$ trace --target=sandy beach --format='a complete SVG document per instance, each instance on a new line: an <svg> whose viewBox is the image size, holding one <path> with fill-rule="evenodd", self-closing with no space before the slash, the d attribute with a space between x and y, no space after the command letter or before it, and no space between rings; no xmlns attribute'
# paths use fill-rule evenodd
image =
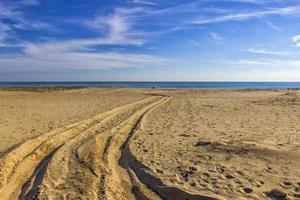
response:
<svg viewBox="0 0 300 200"><path fill-rule="evenodd" d="M300 199L300 90L176 90L142 89L81 88L77 89L20 89L16 90L0 89L0 199L103 199L107 200L146 199L190 200L213 199Z"/></svg>

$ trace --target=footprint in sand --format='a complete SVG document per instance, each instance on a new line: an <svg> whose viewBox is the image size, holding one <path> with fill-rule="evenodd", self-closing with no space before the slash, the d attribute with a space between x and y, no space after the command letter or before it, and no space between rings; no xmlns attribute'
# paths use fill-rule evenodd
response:
<svg viewBox="0 0 300 200"><path fill-rule="evenodd" d="M229 179L234 179L235 177L229 174L228 174L224 176L226 177L224 178Z"/></svg>
<svg viewBox="0 0 300 200"><path fill-rule="evenodd" d="M292 182L287 180L288 181L282 181L284 182L280 183L280 187L281 186L284 188L290 188L294 185L293 184Z"/></svg>
<svg viewBox="0 0 300 200"><path fill-rule="evenodd" d="M208 173L202 173L203 177L206 178L210 177L210 174Z"/></svg>
<svg viewBox="0 0 300 200"><path fill-rule="evenodd" d="M194 181L193 181L189 183L190 186L195 187L197 186L197 183Z"/></svg>
<svg viewBox="0 0 300 200"><path fill-rule="evenodd" d="M218 166L216 166L216 171L220 173L224 173L225 172L225 168L227 167L220 165Z"/></svg>
<svg viewBox="0 0 300 200"><path fill-rule="evenodd" d="M156 172L160 174L163 174L163 171L159 169L156 169Z"/></svg>
<svg viewBox="0 0 300 200"><path fill-rule="evenodd" d="M183 169L183 168L179 166L178 169L180 173L180 174L183 178L185 182L187 182L189 178L190 175L194 174L197 170L197 168L195 167L190 167L187 169Z"/></svg>
<svg viewBox="0 0 300 200"><path fill-rule="evenodd" d="M249 194L253 192L253 189L252 189L248 187L244 187L243 189L242 187L243 192Z"/></svg>

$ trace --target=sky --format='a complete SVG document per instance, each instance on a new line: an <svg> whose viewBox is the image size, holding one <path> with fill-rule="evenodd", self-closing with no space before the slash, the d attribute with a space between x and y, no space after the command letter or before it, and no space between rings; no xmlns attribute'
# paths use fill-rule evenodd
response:
<svg viewBox="0 0 300 200"><path fill-rule="evenodd" d="M58 0L0 0L0 81L179 81L300 81L300 0L169 0L70 0L66 1Z"/></svg>

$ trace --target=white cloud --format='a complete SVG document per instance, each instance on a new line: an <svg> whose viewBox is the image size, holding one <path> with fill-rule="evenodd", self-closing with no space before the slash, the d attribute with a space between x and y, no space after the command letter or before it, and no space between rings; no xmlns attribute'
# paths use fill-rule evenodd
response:
<svg viewBox="0 0 300 200"><path fill-rule="evenodd" d="M37 0L22 0L18 2L19 4L29 6L33 6L40 5L40 2Z"/></svg>
<svg viewBox="0 0 300 200"><path fill-rule="evenodd" d="M233 2L246 3L261 4L271 3L278 2L278 0L226 0L229 2Z"/></svg>
<svg viewBox="0 0 300 200"><path fill-rule="evenodd" d="M144 8L131 8L133 9L116 8L113 13L105 16L98 16L93 20L85 23L87 25L95 30L106 30L107 34L103 37L84 39L63 40L53 41L42 43L37 43L23 42L18 45L22 47L22 53L17 55L8 55L0 57L0 69L5 71L14 70L40 70L63 69L102 69L121 68L155 66L164 64L167 60L156 56L144 54L134 53L126 53L110 51L102 52L97 51L94 47L104 45L142 45L145 41L139 38L140 37L139 32L133 30L136 15L141 12Z"/></svg>
<svg viewBox="0 0 300 200"><path fill-rule="evenodd" d="M11 30L10 27L0 22L0 43L3 43L7 37L9 31Z"/></svg>
<svg viewBox="0 0 300 200"><path fill-rule="evenodd" d="M240 12L236 13L219 16L213 17L202 17L189 21L188 23L201 25L208 24L224 22L233 21L242 21L247 20L253 18L258 18L273 15L289 15L293 14L300 13L300 6L295 6L291 7L275 8L257 11Z"/></svg>
<svg viewBox="0 0 300 200"><path fill-rule="evenodd" d="M30 21L25 18L23 14L22 9L24 5L32 5L38 3L38 1L30 0L22 0L24 1L20 1L13 3L15 4L10 4L2 2L0 2L0 38L1 46L11 46L11 44L4 44L6 39L7 39L11 32L16 32L18 31L14 31L19 29L28 30L32 30L49 29L53 27L48 24L48 23L37 21L39 20L30 20Z"/></svg>
<svg viewBox="0 0 300 200"><path fill-rule="evenodd" d="M89 47L93 45L124 44L131 44L135 42L127 39L119 40L108 38L97 38L93 39L81 39L66 41L49 42L40 44L26 43L20 44L24 47L23 54L19 55L4 56L0 57L0 70L5 71L30 71L35 70L39 71L55 69L55 70L62 69L107 69L118 68L141 67L163 65L167 60L162 58L150 55L129 53L115 52L108 51L106 52L101 52L91 51L93 50Z"/></svg>
<svg viewBox="0 0 300 200"><path fill-rule="evenodd" d="M240 59L236 60L231 60L223 61L222 63L234 65L271 65L271 62L269 61L254 60L246 59Z"/></svg>
<svg viewBox="0 0 300 200"><path fill-rule="evenodd" d="M281 28L277 26L273 23L271 21L265 20L265 23L271 28L276 31L282 30L281 29Z"/></svg>
<svg viewBox="0 0 300 200"><path fill-rule="evenodd" d="M300 54L300 52L286 51L272 51L264 49L247 49L246 51L250 53L258 54L271 55L295 55Z"/></svg>
<svg viewBox="0 0 300 200"><path fill-rule="evenodd" d="M293 43L294 43L296 47L300 47L300 35L296 35L291 38L291 39Z"/></svg>
<svg viewBox="0 0 300 200"><path fill-rule="evenodd" d="M6 19L4 18L13 19L11 20L15 19L20 16L20 12L16 10L16 6L8 5L1 2L0 3L0 19Z"/></svg>
<svg viewBox="0 0 300 200"><path fill-rule="evenodd" d="M151 1L143 0L132 0L129 2L137 4L149 5L152 6L157 5L157 4Z"/></svg>
<svg viewBox="0 0 300 200"><path fill-rule="evenodd" d="M291 68L300 69L300 60L294 60L268 59L261 60L255 59L238 59L234 60L215 60L211 62L213 62L221 64L237 65L242 66L242 65L249 66L260 66L277 67L284 68L282 69Z"/></svg>
<svg viewBox="0 0 300 200"><path fill-rule="evenodd" d="M201 44L199 41L193 40L188 41L194 46L200 46Z"/></svg>
<svg viewBox="0 0 300 200"><path fill-rule="evenodd" d="M125 40L128 43L137 44L135 45L140 45L144 43L143 39L137 38L135 37L141 35L142 35L142 33L134 30L133 25L134 27L136 17L135 15L143 11L143 8L133 8L129 9L121 8L116 8L113 13L106 16L98 16L94 19L86 22L86 26L87 25L92 28L100 31L107 30L108 34L107 38L112 41L118 42L122 44Z"/></svg>
<svg viewBox="0 0 300 200"><path fill-rule="evenodd" d="M43 52L36 52L38 51L19 56L7 57L0 57L0 69L3 71L41 71L46 70L77 69L103 69L122 68L139 67L143 67L155 65L162 65L165 61L164 59L149 55L141 54L131 54L125 53L107 52L103 53L97 52L77 52L73 51L69 52L60 51L56 52L52 51L47 53Z"/></svg>
<svg viewBox="0 0 300 200"><path fill-rule="evenodd" d="M162 21L156 22L163 25L170 26L169 28L165 28L171 31L185 29L190 29L199 26L210 24L220 23L234 21L244 21L257 18L265 20L269 27L275 30L279 30L281 29L270 21L266 20L266 17L273 16L284 16L295 15L300 13L300 7L299 5L283 7L266 7L265 5L275 5L271 3L277 2L277 0L269 0L265 1L255 0L228 0L227 2L253 3L258 4L264 4L264 6L259 6L262 8L243 9L245 8L232 7L220 8L218 7L206 6L205 2L210 2L213 0L208 0L204 1L197 1L185 3L174 6L167 7L158 9L152 8L148 8L143 11L142 16L148 19L148 18L160 16L162 17ZM216 2L221 1L219 0L215 0Z"/></svg>
<svg viewBox="0 0 300 200"><path fill-rule="evenodd" d="M187 28L192 28L206 24L230 21L241 21L249 19L274 15L288 15L300 12L299 6L248 11L229 9L220 9L212 7L207 8L201 7L199 1L161 9L144 5L154 5L152 2L143 0L132 0L129 2L137 4L142 7L124 8L117 8L111 13L107 15L99 15L84 24L92 29L104 33L105 36L96 38L55 41L43 43L20 43L23 49L22 54L3 57L0 56L0 70L26 70L71 69L103 69L135 67L145 67L165 64L167 60L157 56L149 55L138 53L130 53L114 52L110 50L106 52L97 52L94 47L104 45L142 45L148 40L144 39L151 34L139 31L136 27L139 27L141 18L147 23L153 23L162 25L161 33L170 33L164 30L170 28L174 31ZM24 19L21 12L16 8L3 9L0 2L0 19L9 17L16 22L13 26L0 29L0 43L6 39L8 32L12 29L28 29L32 28L36 29L49 27L48 23L36 22L30 22ZM245 65L274 66L284 65L299 66L300 61L296 60L255 60L240 59L232 61L225 61L222 63ZM274 52L261 49L249 49L250 53L277 55L284 55L291 52ZM218 42L223 41L222 35L211 31L210 36L213 40ZM300 37L295 36L291 40L300 47ZM255 0L228 0L249 3L259 3ZM29 0L25 0L22 2L33 5L39 1ZM199 41L189 41L195 45L199 45ZM196 16L199 16L194 20L187 20ZM275 29L272 23L268 24Z"/></svg>
<svg viewBox="0 0 300 200"><path fill-rule="evenodd" d="M223 39L218 33L214 32L210 32L210 35L213 40L217 42L222 42L223 40Z"/></svg>
<svg viewBox="0 0 300 200"><path fill-rule="evenodd" d="M165 63L166 59L144 54L135 54L116 52L105 52L85 51L88 46L93 44L110 44L112 41L104 39L96 39L94 40L78 40L59 42L51 42L40 44L33 44L31 43L23 44L24 49L23 54L10 56L0 57L0 69L3 71L26 71L37 70L39 71L55 69L107 69L118 68L141 67L156 65L161 65Z"/></svg>

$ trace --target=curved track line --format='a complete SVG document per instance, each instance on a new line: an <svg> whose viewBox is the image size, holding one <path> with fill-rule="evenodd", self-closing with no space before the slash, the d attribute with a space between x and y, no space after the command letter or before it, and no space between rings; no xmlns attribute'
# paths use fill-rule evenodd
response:
<svg viewBox="0 0 300 200"><path fill-rule="evenodd" d="M124 169L125 169L130 176L132 188L134 192L136 199L155 199L178 200L215 200L219 198L217 197L209 196L185 191L179 188L173 186L169 186L163 183L163 181L154 175L147 166L144 165L132 154L129 146L131 138L139 128L144 116L144 114L134 125L131 130L128 134L128 137L123 146L120 159L119 160L119 165Z"/></svg>
<svg viewBox="0 0 300 200"><path fill-rule="evenodd" d="M146 102L140 103L132 107L127 107L121 112L116 112L97 125L80 134L66 143L64 146L57 151L50 162L42 184L41 195L45 196L50 195L59 198L64 195L68 195L68 198L74 198L78 195L91 196L95 196L95 191L91 189L94 177L98 174L97 170L91 163L98 159L92 155L85 155L87 152L82 151L82 146L94 140L96 136L105 137L111 133L119 124L138 110L151 103L158 98L154 98ZM90 143L87 147L93 154L102 149L98 142L96 147L91 149ZM65 172L62 174L57 174L61 171ZM89 159L88 162L84 159ZM89 190L85 191L87 187ZM103 151L106 151L104 147ZM75 193L77 189L78 193Z"/></svg>
<svg viewBox="0 0 300 200"><path fill-rule="evenodd" d="M26 141L14 149L2 156L0 160L0 199L8 199L12 198L11 195L16 196L20 187L30 176L34 170L41 160L49 155L57 148L62 145L67 141L75 137L84 131L98 123L102 120L117 112L120 112L128 109L129 107L153 101L156 97L150 97L145 99L129 104L122 106L116 108L86 120L72 124L40 136L36 138Z"/></svg>
<svg viewBox="0 0 300 200"><path fill-rule="evenodd" d="M138 122L147 112L155 107L160 105L164 103L169 98L165 97L160 100L154 103L147 106L143 110L138 111L127 120L122 123L122 128L117 132L113 136L111 144L110 144L107 156L107 162L108 172L105 178L105 195L108 200L118 199L122 200L131 199L135 199L135 195L132 192L132 183L128 172L119 166L118 161L121 155L121 150L123 145L128 139L132 130Z"/></svg>

